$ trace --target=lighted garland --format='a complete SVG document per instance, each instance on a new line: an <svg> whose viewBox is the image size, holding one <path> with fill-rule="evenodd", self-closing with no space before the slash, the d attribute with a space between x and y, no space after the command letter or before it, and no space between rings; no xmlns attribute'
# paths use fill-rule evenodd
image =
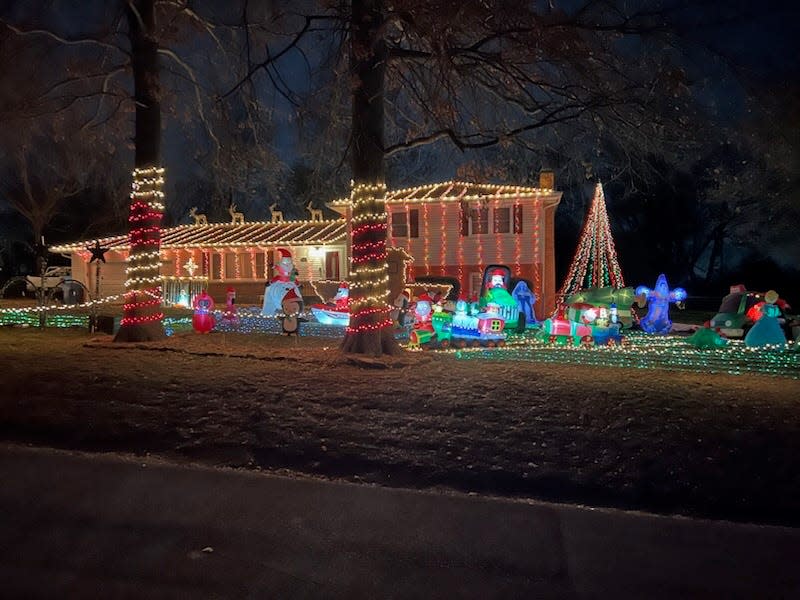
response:
<svg viewBox="0 0 800 600"><path fill-rule="evenodd" d="M446 225L447 221L447 206L445 202L440 202L440 225L441 229L440 234L440 268L442 277L446 275L447 237Z"/></svg>
<svg viewBox="0 0 800 600"><path fill-rule="evenodd" d="M458 200L471 201L483 199L487 196L495 196L500 199L513 199L522 195L531 197L540 196L551 196L555 191L550 188L538 188L514 185L492 184L478 184L469 182L449 180L445 182L395 189L388 192L385 197L386 204L411 203L418 204L428 202L433 198L454 197ZM328 206L345 206L351 201L352 197L340 198L330 202Z"/></svg>
<svg viewBox="0 0 800 600"><path fill-rule="evenodd" d="M45 321L45 327L68 328L73 327L88 328L89 324L89 315L63 314L47 314ZM0 315L0 324L4 326L31 327L38 327L40 323L38 315L28 311L20 311L16 312L8 312Z"/></svg>
<svg viewBox="0 0 800 600"><path fill-rule="evenodd" d="M386 194L386 187L383 183L355 185L352 190L350 201L353 207L353 227L351 231L351 271L348 279L350 283L350 323L346 330L349 335L391 327L392 322L388 315L391 309L387 303L387 293L388 271L386 244L386 236L381 233L387 229L387 218L384 199Z"/></svg>
<svg viewBox="0 0 800 600"><path fill-rule="evenodd" d="M521 212L522 206L519 196L515 200L512 210L512 231L516 234L514 237L514 262L515 276L520 277L522 273L521 264L522 248L521 244L522 232L522 216ZM538 217L536 221L538 224Z"/></svg>
<svg viewBox="0 0 800 600"><path fill-rule="evenodd" d="M0 316L7 314L19 314L28 313L35 314L40 312L61 311L68 311L79 310L85 308L90 308L115 301L119 299L121 295L114 295L78 304L60 305L62 304L43 306L17 307L0 308Z"/></svg>
<svg viewBox="0 0 800 600"><path fill-rule="evenodd" d="M509 338L505 347L489 349L479 348L436 350L455 354L456 358L464 360L507 360L569 365L577 364L598 367L611 367L693 372L706 374L723 373L735 375L755 373L800 380L800 352L796 343L791 341L781 347L747 348L741 340L731 340L725 348L697 349L687 344L685 336L653 336L638 332L630 332L625 336L628 343L622 346L612 345L603 346L593 345L586 346L562 345L543 342L533 332Z"/></svg>
<svg viewBox="0 0 800 600"><path fill-rule="evenodd" d="M158 167L134 169L129 220L130 226L129 237L130 251L126 273L124 314L119 326L124 327L160 322L164 318L160 308L162 294L160 269L160 226L164 208L163 175L165 169Z"/></svg>
<svg viewBox="0 0 800 600"><path fill-rule="evenodd" d="M534 203L533 209L536 216L533 222L532 240L533 254L533 268L532 279L535 291L542 291L542 278L543 274L541 250L540 219L539 217L542 207L541 202L537 199Z"/></svg>

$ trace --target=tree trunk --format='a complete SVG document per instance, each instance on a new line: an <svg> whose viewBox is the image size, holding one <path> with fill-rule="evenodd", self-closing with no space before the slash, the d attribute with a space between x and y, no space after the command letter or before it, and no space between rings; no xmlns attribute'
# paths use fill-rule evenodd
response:
<svg viewBox="0 0 800 600"><path fill-rule="evenodd" d="M40 284L36 291L37 303L39 308L38 319L39 327L43 329L46 325L46 312L44 309L46 303L45 274L47 267L48 257L48 253L43 234L43 227L34 221L33 226L34 238L35 242L34 246L36 254L36 267L38 271Z"/></svg>
<svg viewBox="0 0 800 600"><path fill-rule="evenodd" d="M388 294L388 269L386 249L387 219L385 205L384 160L383 154L384 96L384 80L387 55L387 48L380 32L383 21L383 0L352 0L350 67L352 86L352 166L354 186L352 192L351 248L352 264L350 276L351 318L342 347L345 352L374 355L399 353L399 347L393 336L393 325L389 317Z"/></svg>
<svg viewBox="0 0 800 600"><path fill-rule="evenodd" d="M725 226L720 225L714 230L712 246L709 257L708 264L708 268L705 279L706 283L712 282L716 273L722 273L722 253L724 245L725 235ZM716 265L719 261L719 266Z"/></svg>
<svg viewBox="0 0 800 600"><path fill-rule="evenodd" d="M129 235L130 251L123 318L114 342L152 341L164 337L161 307L162 295L160 273L160 229L163 212L163 171L160 167L160 145L161 127L158 49L154 36L155 27L154 0L135 0L128 4L128 20L134 80L134 96L136 109L135 128L135 168L129 220Z"/></svg>

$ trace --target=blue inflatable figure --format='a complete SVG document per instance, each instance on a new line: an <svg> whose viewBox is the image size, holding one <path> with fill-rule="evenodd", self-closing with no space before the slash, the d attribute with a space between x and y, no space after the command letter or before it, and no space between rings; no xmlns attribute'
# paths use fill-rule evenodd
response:
<svg viewBox="0 0 800 600"><path fill-rule="evenodd" d="M778 345L783 346L786 342L786 338L778 320L780 313L780 309L775 303L778 298L778 294L773 290L769 290L764 297L765 303L760 311L762 315L748 332L744 339L745 345L749 347L758 347L770 345Z"/></svg>
<svg viewBox="0 0 800 600"><path fill-rule="evenodd" d="M669 302L680 303L686 299L688 293L682 288L675 288L670 291L665 275L660 273L654 289L650 289L645 286L638 286L635 292L637 296L644 294L649 304L647 315L640 322L641 329L647 333L665 335L669 333L672 327L672 323L669 317Z"/></svg>
<svg viewBox="0 0 800 600"><path fill-rule="evenodd" d="M518 307L520 313L525 315L525 321L526 327L536 326L538 322L535 315L533 307L536 301L536 296L529 288L527 284L524 280L520 280L513 289L512 296L517 303Z"/></svg>

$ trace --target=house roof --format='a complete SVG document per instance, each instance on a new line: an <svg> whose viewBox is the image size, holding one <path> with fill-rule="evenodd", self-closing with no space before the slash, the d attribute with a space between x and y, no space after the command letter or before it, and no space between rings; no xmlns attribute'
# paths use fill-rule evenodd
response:
<svg viewBox="0 0 800 600"><path fill-rule="evenodd" d="M413 187L387 190L386 203L433 202L486 199L495 198L499 199L538 198L549 200L553 203L559 203L562 192L551 189L512 185L492 184L482 184L459 181L444 182ZM327 204L331 208L350 205L350 197L335 199Z"/></svg>
<svg viewBox="0 0 800 600"><path fill-rule="evenodd" d="M341 218L327 221L289 221L281 223L259 222L241 224L223 223L214 223L206 225L182 225L161 230L161 247L165 249L178 248L285 246L327 244L345 241L347 233L347 223ZM551 189L512 185L486 184L458 181L448 181L426 185L387 190L386 204L459 201L464 200L468 201L486 199L541 199L548 205L557 205L561 198L562 192ZM128 250L128 234L114 236L53 246L49 250L53 253L64 253L82 251L96 243L112 250ZM332 200L327 205L342 214L350 204L350 197Z"/></svg>
<svg viewBox="0 0 800 600"><path fill-rule="evenodd" d="M347 225L344 219L321 221L289 221L281 223L259 222L240 224L179 225L175 227L163 229L161 233L161 249L186 248L229 247L289 246L325 244L345 241L347 233ZM64 253L81 251L97 243L112 250L125 250L129 249L128 234L115 236L54 246L49 249L52 253Z"/></svg>

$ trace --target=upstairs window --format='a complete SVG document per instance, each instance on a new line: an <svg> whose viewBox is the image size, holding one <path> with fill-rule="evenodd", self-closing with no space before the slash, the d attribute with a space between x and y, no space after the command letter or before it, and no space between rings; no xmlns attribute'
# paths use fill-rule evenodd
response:
<svg viewBox="0 0 800 600"><path fill-rule="evenodd" d="M494 225L493 229L494 233L509 233L511 230L511 209L506 207L502 208L496 208L494 211Z"/></svg>
<svg viewBox="0 0 800 600"><path fill-rule="evenodd" d="M391 233L392 237L404 237L419 238L419 209L411 209L407 211L393 211L391 214Z"/></svg>
<svg viewBox="0 0 800 600"><path fill-rule="evenodd" d="M487 234L489 231L488 225L489 219L488 220L489 211L488 207L482 206L479 208L471 210L472 222L472 229L471 233L474 235L479 234Z"/></svg>

